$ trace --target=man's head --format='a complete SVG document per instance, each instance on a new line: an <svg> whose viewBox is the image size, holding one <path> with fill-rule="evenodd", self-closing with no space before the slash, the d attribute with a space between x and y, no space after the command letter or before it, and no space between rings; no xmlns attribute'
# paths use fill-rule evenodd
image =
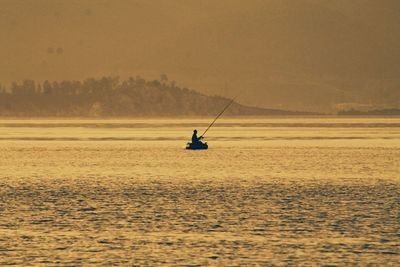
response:
<svg viewBox="0 0 400 267"><path fill-rule="evenodd" d="M196 129L193 131L195 135L196 133L197 135L197 130Z"/></svg>

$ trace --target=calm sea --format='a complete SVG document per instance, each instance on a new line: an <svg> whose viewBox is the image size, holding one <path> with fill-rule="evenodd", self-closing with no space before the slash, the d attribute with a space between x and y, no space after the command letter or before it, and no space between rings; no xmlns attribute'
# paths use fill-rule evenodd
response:
<svg viewBox="0 0 400 267"><path fill-rule="evenodd" d="M201 133L212 119L47 120L0 120L0 265L70 266L151 265L191 266L214 265L244 266L253 265L400 265L400 118L273 117L269 118L221 118L205 137L210 149L206 151L189 151L184 149L195 127Z"/></svg>

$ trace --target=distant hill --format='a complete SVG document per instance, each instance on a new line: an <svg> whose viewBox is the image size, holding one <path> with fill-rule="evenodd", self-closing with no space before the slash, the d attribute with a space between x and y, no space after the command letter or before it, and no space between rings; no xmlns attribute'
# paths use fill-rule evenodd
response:
<svg viewBox="0 0 400 267"><path fill-rule="evenodd" d="M148 81L138 77L120 81L118 77L104 77L99 79L90 78L83 81L60 81L37 83L31 80L26 80L21 83L14 83L8 88L0 87L0 116L43 117L47 116L64 117L111 117L134 116L177 116L216 115L231 99L218 96L207 96L190 89L177 87L174 82L169 82L165 79ZM278 110L245 106L235 102L226 112L227 115L305 115L313 113Z"/></svg>
<svg viewBox="0 0 400 267"><path fill-rule="evenodd" d="M400 109L378 109L366 111L354 110L356 109L349 109L351 110L347 110L338 112L338 115L379 115L384 116L389 115L387 116L394 115L400 115Z"/></svg>

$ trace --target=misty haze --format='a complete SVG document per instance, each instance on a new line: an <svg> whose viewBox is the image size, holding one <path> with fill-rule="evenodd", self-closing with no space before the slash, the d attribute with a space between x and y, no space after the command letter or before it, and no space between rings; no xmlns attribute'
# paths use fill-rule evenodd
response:
<svg viewBox="0 0 400 267"><path fill-rule="evenodd" d="M400 0L11 0L0 0L0 266L400 266Z"/></svg>
<svg viewBox="0 0 400 267"><path fill-rule="evenodd" d="M320 112L332 112L353 107L359 109L400 108L400 5L398 1L342 0L331 1L323 0L262 0L242 1L238 0L204 1L100 1L1 0L0 5L0 30L4 35L0 51L0 82L5 86L28 79L38 81L83 80L90 77L119 76L123 79L138 75L148 80L158 79L161 74L166 74L180 85L210 95L229 97L242 93L239 103L265 108Z"/></svg>

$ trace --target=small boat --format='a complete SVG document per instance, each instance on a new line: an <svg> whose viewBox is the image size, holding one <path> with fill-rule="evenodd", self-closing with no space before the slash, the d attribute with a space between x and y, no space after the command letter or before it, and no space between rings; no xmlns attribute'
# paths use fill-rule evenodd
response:
<svg viewBox="0 0 400 267"><path fill-rule="evenodd" d="M187 143L186 149L195 150L203 150L208 149L208 147L207 143Z"/></svg>
<svg viewBox="0 0 400 267"><path fill-rule="evenodd" d="M187 143L186 149L191 150L206 150L208 149L208 145L207 142L202 143L200 140L203 139L208 130L213 126L216 121L233 102L234 104L234 100L238 97L237 96L231 100L217 116L207 128L204 132L200 137L197 137L197 132L196 128L193 132L192 141L194 142L190 143L191 142ZM196 141L197 139L197 143Z"/></svg>

